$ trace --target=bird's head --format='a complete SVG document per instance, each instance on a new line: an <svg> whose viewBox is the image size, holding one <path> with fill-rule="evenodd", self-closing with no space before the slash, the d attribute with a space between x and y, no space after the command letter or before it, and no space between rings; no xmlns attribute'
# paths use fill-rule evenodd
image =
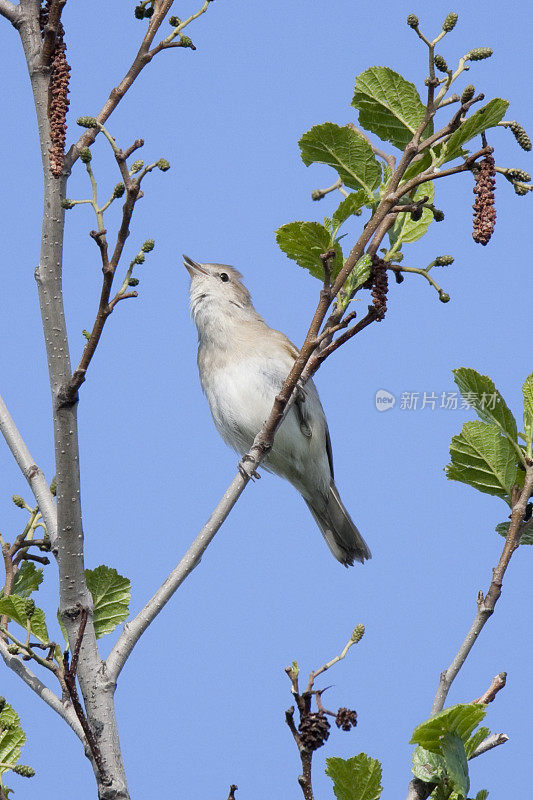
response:
<svg viewBox="0 0 533 800"><path fill-rule="evenodd" d="M191 278L190 287L190 302L192 315L197 325L206 312L211 316L227 313L235 315L236 309L253 309L250 294L242 282L240 273L232 267L225 264L199 263L184 254L183 263Z"/></svg>

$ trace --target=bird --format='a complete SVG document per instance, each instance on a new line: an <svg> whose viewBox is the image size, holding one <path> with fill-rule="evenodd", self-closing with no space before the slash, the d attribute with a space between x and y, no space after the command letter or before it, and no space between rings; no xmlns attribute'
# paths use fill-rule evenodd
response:
<svg viewBox="0 0 533 800"><path fill-rule="evenodd" d="M241 273L231 266L217 263L200 263L183 254L183 263L190 276L190 309L198 334L198 366L201 385L206 396L215 426L224 441L242 456L246 454L271 411L275 398L298 356L298 350L283 333L270 327L254 308L249 291L243 283ZM326 418L314 382L309 380L298 390L296 399L276 432L271 450L262 463L263 468L289 481L304 499L334 557L346 567L371 558L371 553L341 500L335 485L331 444Z"/></svg>

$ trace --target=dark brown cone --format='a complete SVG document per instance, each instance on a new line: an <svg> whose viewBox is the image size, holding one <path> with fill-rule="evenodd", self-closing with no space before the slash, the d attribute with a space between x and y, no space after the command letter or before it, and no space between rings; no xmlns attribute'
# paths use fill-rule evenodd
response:
<svg viewBox="0 0 533 800"><path fill-rule="evenodd" d="M325 715L320 712L315 713L310 713L304 716L299 725L299 730L302 744L308 751L314 751L323 745L329 736L329 731L330 725Z"/></svg>
<svg viewBox="0 0 533 800"><path fill-rule="evenodd" d="M70 73L71 69L66 58L66 45L64 41L64 26L59 22L53 56L51 62L50 95L48 114L50 125L50 133L52 144L49 154L51 171L54 177L60 177L63 168L65 143L67 130L66 117L69 105L68 94ZM51 0L47 0L41 8L40 22L42 32L48 20Z"/></svg>
<svg viewBox="0 0 533 800"><path fill-rule="evenodd" d="M476 196L475 202L473 205L474 212L473 221L473 234L473 240L485 246L489 241L494 230L496 218L495 199L494 193L495 185L495 162L492 154L488 154L480 163L480 168L476 175L475 184L473 191Z"/></svg>
<svg viewBox="0 0 533 800"><path fill-rule="evenodd" d="M337 726L338 727L345 731L349 731L353 727L357 726L357 713L353 710L343 707L338 710L335 721Z"/></svg>

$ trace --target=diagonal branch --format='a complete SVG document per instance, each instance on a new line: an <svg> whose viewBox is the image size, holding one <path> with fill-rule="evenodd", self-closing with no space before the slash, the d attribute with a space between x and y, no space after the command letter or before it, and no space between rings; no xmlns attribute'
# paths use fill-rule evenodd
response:
<svg viewBox="0 0 533 800"><path fill-rule="evenodd" d="M452 684L469 654L484 626L493 613L497 602L501 594L503 578L513 553L518 548L523 530L522 523L526 513L526 508L533 490L533 463L529 463L526 470L526 474L523 488L517 492L513 504L509 528L501 555L497 565L493 571L493 576L487 594L479 592L477 600L477 612L471 627L450 666L442 672L439 684L433 704L431 715L433 716L441 711Z"/></svg>
<svg viewBox="0 0 533 800"><path fill-rule="evenodd" d="M6 442L22 473L26 479L32 491L44 521L53 548L57 546L57 515L55 503L45 476L35 463L2 398L0 396L0 430Z"/></svg>
<svg viewBox="0 0 533 800"><path fill-rule="evenodd" d="M13 26L17 27L20 21L20 11L19 6L14 4L8 0L0 0L0 15L4 17L10 21Z"/></svg>

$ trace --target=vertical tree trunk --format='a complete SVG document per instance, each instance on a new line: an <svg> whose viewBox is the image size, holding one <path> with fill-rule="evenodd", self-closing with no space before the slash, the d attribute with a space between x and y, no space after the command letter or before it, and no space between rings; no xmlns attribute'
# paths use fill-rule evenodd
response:
<svg viewBox="0 0 533 800"><path fill-rule="evenodd" d="M41 63L40 3L36 0L21 0L21 14L19 30L28 66L37 118L44 177L43 220L40 259L35 273L38 289L47 356L52 399L57 492L58 535L52 546L59 567L59 610L69 636L71 653L76 645L82 609L87 609L88 619L81 645L77 673L88 721L101 756L104 774L96 765L94 755L87 746L86 752L92 763L98 786L98 795L101 800L130 800L120 748L113 698L115 686L107 679L105 667L99 655L92 620L92 600L85 581L83 553L83 536L80 495L79 454L77 427L77 403L62 402L62 389L72 377L62 293L62 261L64 226L64 211L61 205L67 177L54 178L51 172L49 155L51 144L48 105L50 85L50 68Z"/></svg>

